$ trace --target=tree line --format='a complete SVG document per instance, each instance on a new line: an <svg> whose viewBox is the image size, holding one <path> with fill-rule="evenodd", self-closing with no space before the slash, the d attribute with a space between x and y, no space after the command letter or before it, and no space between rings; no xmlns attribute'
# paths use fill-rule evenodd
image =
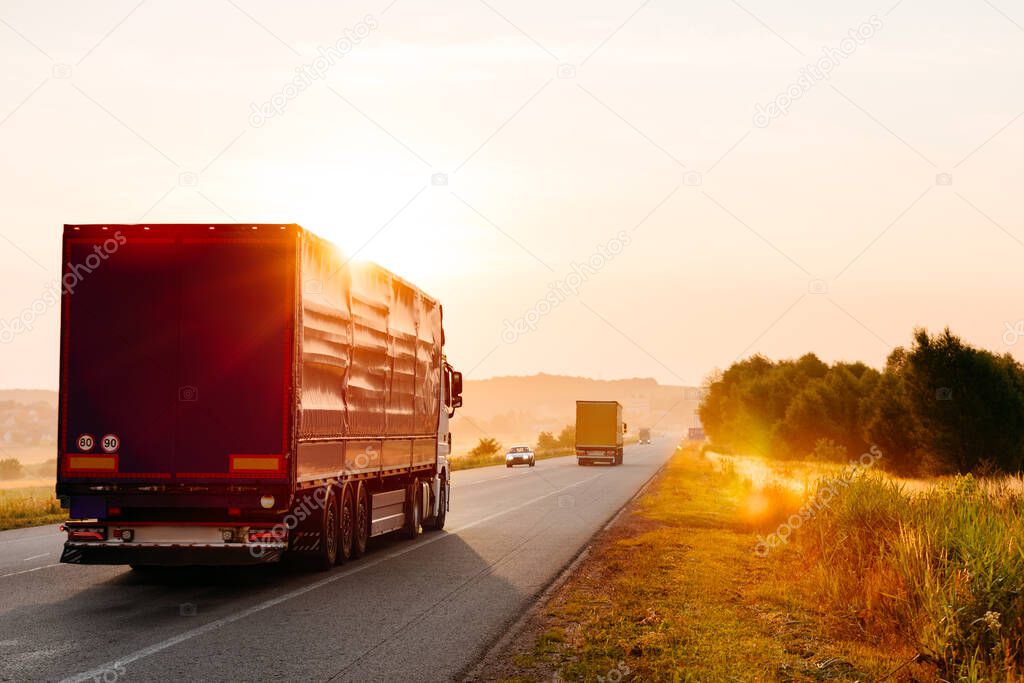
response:
<svg viewBox="0 0 1024 683"><path fill-rule="evenodd" d="M738 362L709 378L699 414L713 446L724 451L785 459L812 458L846 462L875 446L884 454L880 465L897 474L916 475L979 471L1020 472L1024 467L1024 367L1008 354L1000 355L967 345L947 328L937 336L917 328L909 348L899 347L892 351L882 372L859 362L827 364L811 353L794 360L773 361L758 355Z"/></svg>

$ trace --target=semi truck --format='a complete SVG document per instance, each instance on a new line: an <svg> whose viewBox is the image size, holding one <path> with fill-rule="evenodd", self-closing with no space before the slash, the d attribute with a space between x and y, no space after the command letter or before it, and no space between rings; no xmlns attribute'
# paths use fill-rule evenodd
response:
<svg viewBox="0 0 1024 683"><path fill-rule="evenodd" d="M616 401L576 401L576 453L578 465L582 466L600 463L619 465L623 464L623 435L628 427L622 420L622 406Z"/></svg>
<svg viewBox="0 0 1024 683"><path fill-rule="evenodd" d="M134 567L261 564L296 556L322 570L364 554L370 537L401 530L408 537L443 528L450 505L450 420L462 403L462 377L444 357L443 307L436 299L378 265L352 262L330 243L295 224L68 225L64 228L57 495L69 516L61 562L76 564L128 564Z"/></svg>
<svg viewBox="0 0 1024 683"><path fill-rule="evenodd" d="M650 428L645 427L641 427L638 431L638 443L643 445L644 444L651 444L651 432Z"/></svg>

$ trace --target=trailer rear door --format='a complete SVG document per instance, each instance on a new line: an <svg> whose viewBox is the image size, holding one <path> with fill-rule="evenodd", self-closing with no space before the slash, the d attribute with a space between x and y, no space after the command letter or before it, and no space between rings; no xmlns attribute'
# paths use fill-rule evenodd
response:
<svg viewBox="0 0 1024 683"><path fill-rule="evenodd" d="M86 226L65 235L65 273L75 272L73 292L65 293L62 337L61 480L221 481L286 478L290 428L290 402L294 306L294 242L280 235L264 236L218 226L217 235L205 235L194 226L155 226L144 232L139 226L110 227L108 232ZM81 264L97 267L74 270Z"/></svg>

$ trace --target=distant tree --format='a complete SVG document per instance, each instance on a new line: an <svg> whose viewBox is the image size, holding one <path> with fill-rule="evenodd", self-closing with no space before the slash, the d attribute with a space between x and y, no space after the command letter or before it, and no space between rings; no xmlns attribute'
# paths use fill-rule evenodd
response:
<svg viewBox="0 0 1024 683"><path fill-rule="evenodd" d="M906 401L910 412L920 426L921 448L937 460L960 472L967 472L987 461L1006 471L1020 471L1024 462L1024 368L1008 355L1000 356L966 345L948 329L932 337L923 328L915 331L914 344L907 354L899 373L904 383Z"/></svg>
<svg viewBox="0 0 1024 683"><path fill-rule="evenodd" d="M925 474L926 464L919 449L924 437L921 426L912 412L907 397L903 374L907 355L905 348L897 348L889 356L885 370L871 395L866 397L862 410L865 441L877 446L884 456L879 466L898 474L907 475Z"/></svg>
<svg viewBox="0 0 1024 683"><path fill-rule="evenodd" d="M574 425L568 425L562 429L557 438L557 445L564 448L574 448L576 440L576 430Z"/></svg>
<svg viewBox="0 0 1024 683"><path fill-rule="evenodd" d="M10 480L19 479L24 476L24 468L19 460L12 458L0 460L0 480Z"/></svg>
<svg viewBox="0 0 1024 683"><path fill-rule="evenodd" d="M822 377L812 379L794 396L787 409L785 417L776 430L777 446L781 453L793 457L804 457L815 452L821 457L821 440L827 440L831 446L825 452L858 455L866 451L870 445L864 441L864 420L865 398L871 394L880 379L880 373L860 363L853 364L837 363ZM842 460L842 456L831 459Z"/></svg>
<svg viewBox="0 0 1024 683"><path fill-rule="evenodd" d="M469 451L469 455L475 457L487 457L497 455L500 451L502 447L500 443L495 438L481 438L476 446Z"/></svg>
<svg viewBox="0 0 1024 683"><path fill-rule="evenodd" d="M559 447L558 441L554 435L550 432L545 431L540 433L537 440L537 450L542 451L553 450Z"/></svg>

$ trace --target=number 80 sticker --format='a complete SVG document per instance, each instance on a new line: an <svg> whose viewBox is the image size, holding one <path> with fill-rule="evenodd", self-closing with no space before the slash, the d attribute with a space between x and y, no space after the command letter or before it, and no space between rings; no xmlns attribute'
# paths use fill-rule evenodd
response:
<svg viewBox="0 0 1024 683"><path fill-rule="evenodd" d="M77 440L77 446L81 452L88 452L92 450L95 445L95 440L93 436L89 434L81 434Z"/></svg>
<svg viewBox="0 0 1024 683"><path fill-rule="evenodd" d="M102 450L107 453L114 453L118 451L120 444L119 436L112 434L108 434L103 436L101 443Z"/></svg>

